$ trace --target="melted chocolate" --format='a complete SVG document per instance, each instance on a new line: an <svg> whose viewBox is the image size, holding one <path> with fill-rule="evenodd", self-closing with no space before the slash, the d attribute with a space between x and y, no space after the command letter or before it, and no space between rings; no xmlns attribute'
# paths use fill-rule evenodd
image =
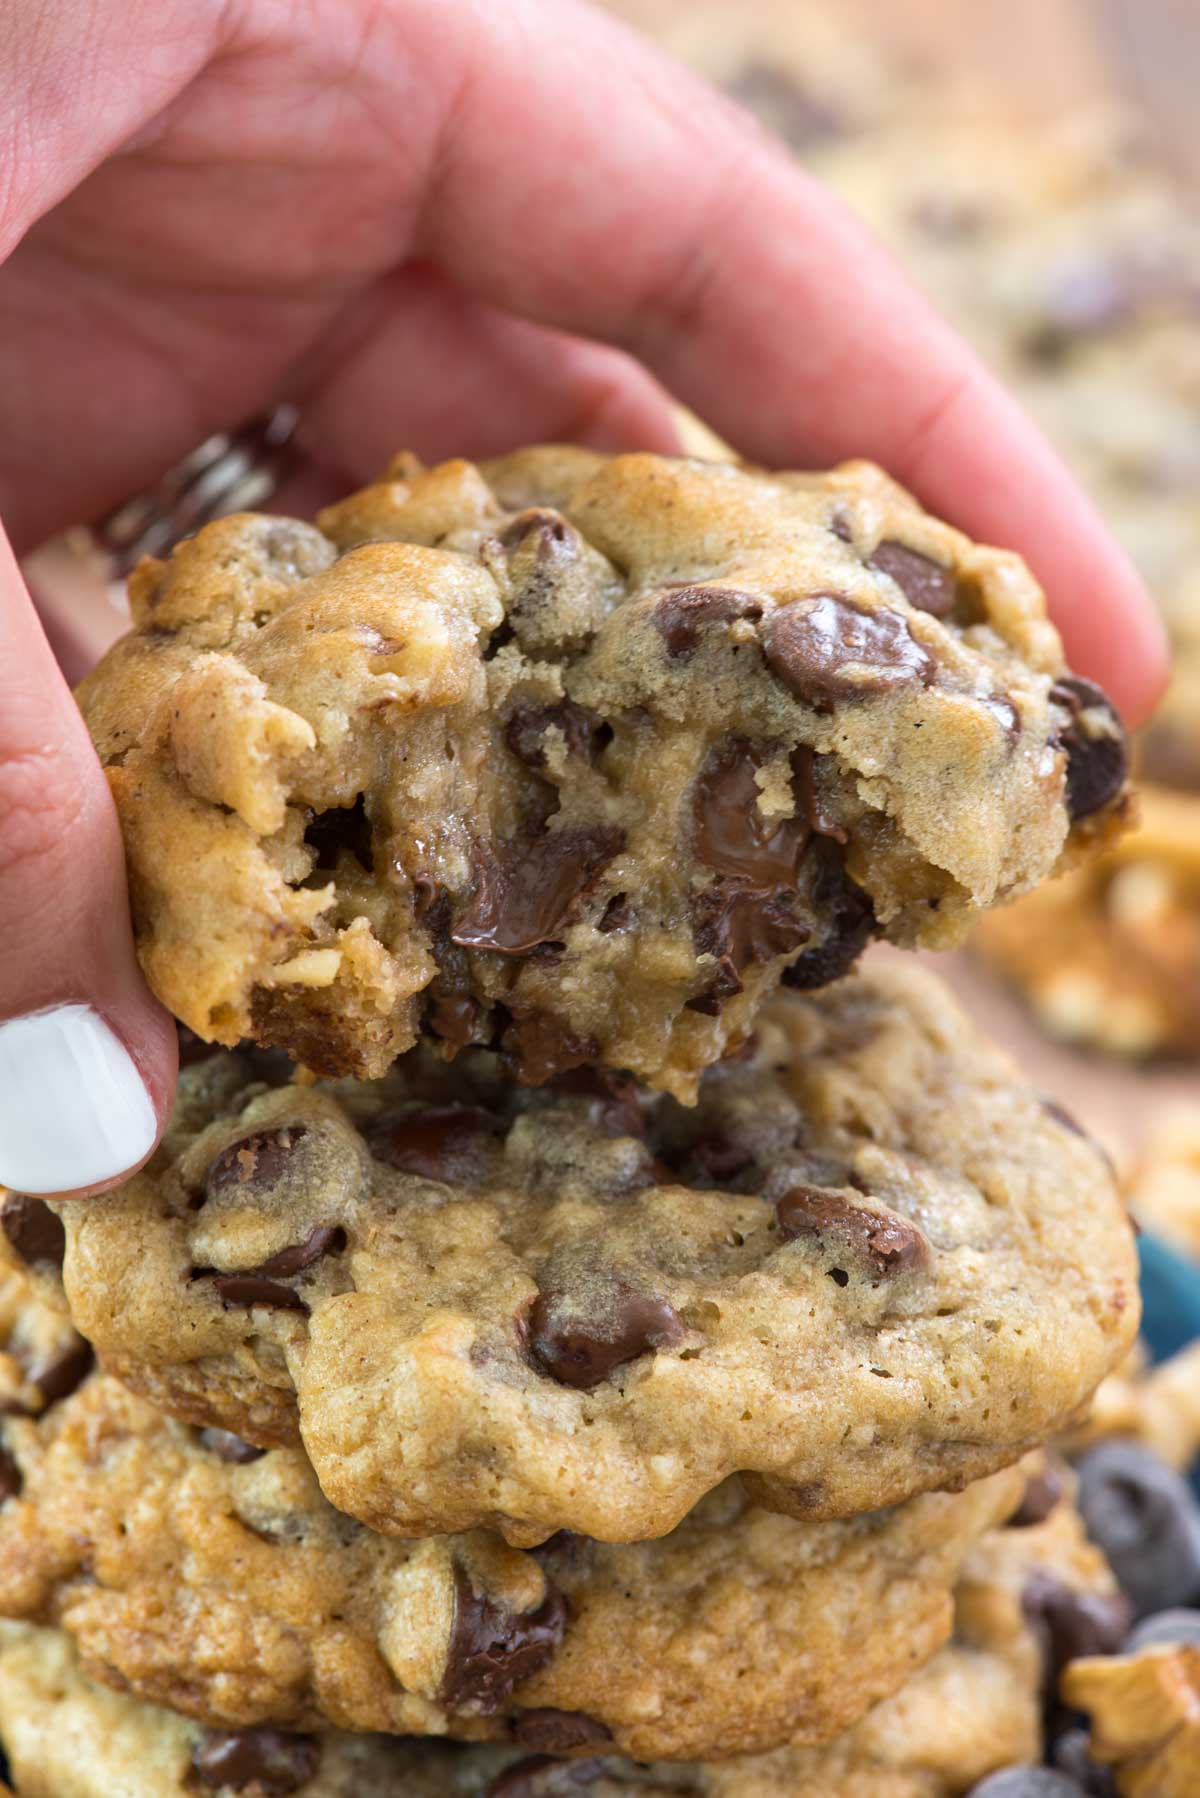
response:
<svg viewBox="0 0 1200 1798"><path fill-rule="evenodd" d="M868 611L842 595L819 593L792 600L771 613L762 630L764 653L771 669L791 692L818 712L831 711L837 702L873 698L917 684L930 684L937 669L933 658L911 633L906 618L889 610Z"/></svg>

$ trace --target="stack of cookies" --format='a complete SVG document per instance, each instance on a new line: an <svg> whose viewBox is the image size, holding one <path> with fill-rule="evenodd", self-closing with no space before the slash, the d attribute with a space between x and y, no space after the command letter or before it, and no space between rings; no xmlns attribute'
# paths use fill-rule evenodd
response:
<svg viewBox="0 0 1200 1798"><path fill-rule="evenodd" d="M974 546L864 464L806 477L637 455L537 449L485 465L396 463L383 481L306 523L241 515L212 525L132 578L133 627L79 693L122 819L141 964L186 1029L178 1105L156 1156L118 1192L80 1204L5 1197L0 1488L0 1730L20 1798L277 1798L705 1794L715 1798L931 1798L1060 1790L1012 1782L1043 1755L1058 1675L1073 1661L1086 1711L1093 1656L1123 1644L1129 1611L1039 1445L1076 1425L1137 1332L1132 1234L1103 1154L980 1037L933 977L869 943L948 946L979 914L1110 841L1128 809L1125 738L1104 694L1066 669L1038 587L1015 556ZM1072 1751L1119 1760L1100 1725Z"/></svg>

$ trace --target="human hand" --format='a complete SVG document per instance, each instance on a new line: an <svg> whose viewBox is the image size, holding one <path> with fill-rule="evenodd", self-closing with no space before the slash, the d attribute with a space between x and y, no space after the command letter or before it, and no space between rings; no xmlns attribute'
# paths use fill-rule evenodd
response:
<svg viewBox="0 0 1200 1798"><path fill-rule="evenodd" d="M843 209L730 105L607 16L566 0L118 0L101 7L75 3L18 8L8 20L0 89L0 516L18 553L69 522L97 515L148 483L207 434L289 398L300 406L304 444L338 486L364 479L401 443L429 458L460 451L479 457L537 438L671 450L676 442L666 392L687 401L744 455L771 466L820 466L850 455L870 455L971 535L1021 549L1044 583L1074 666L1106 685L1133 723L1146 713L1163 679L1162 631L1135 575L1045 441ZM26 1190L96 1190L146 1158L169 1109L175 1073L173 1029L140 978L130 936L119 836L101 772L6 549L0 585L0 1079L0 1179Z"/></svg>

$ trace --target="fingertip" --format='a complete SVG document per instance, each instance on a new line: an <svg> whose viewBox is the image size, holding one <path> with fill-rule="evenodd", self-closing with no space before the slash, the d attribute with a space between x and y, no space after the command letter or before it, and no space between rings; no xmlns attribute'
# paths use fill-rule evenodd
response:
<svg viewBox="0 0 1200 1798"><path fill-rule="evenodd" d="M0 1182L10 1189L38 1196L72 1197L101 1192L121 1183L148 1160L158 1143L172 1102L177 1055L168 1018L169 1035L151 1013L137 1031L136 1052L119 1027L88 1002L59 1003L0 1022Z"/></svg>

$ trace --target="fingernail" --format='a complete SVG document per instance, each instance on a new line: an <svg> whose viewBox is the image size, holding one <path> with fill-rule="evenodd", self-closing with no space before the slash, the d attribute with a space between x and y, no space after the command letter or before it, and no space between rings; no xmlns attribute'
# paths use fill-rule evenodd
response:
<svg viewBox="0 0 1200 1798"><path fill-rule="evenodd" d="M86 1004L68 1004L0 1023L0 1183L28 1193L67 1191L111 1179L141 1161L155 1142L156 1120L151 1100L132 1057L102 1017Z"/></svg>

